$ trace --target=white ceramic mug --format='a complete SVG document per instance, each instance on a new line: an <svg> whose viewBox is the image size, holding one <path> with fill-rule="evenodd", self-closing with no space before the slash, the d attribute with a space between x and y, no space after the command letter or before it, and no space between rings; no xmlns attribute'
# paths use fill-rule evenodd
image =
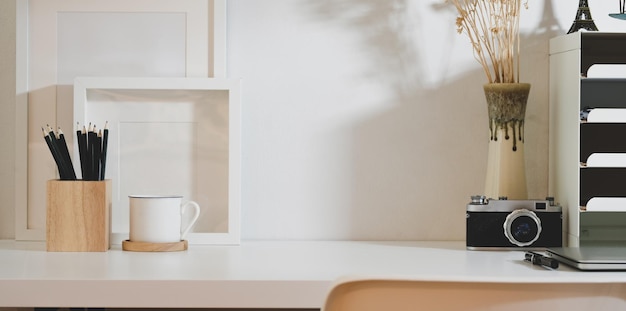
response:
<svg viewBox="0 0 626 311"><path fill-rule="evenodd" d="M150 195L129 195L130 211L130 241L135 242L169 243L182 241L198 219L200 212L200 206L195 202L189 201L184 204L182 202L183 197L175 195L170 196ZM194 215L192 219L186 227L182 230L182 216L189 206L194 208Z"/></svg>

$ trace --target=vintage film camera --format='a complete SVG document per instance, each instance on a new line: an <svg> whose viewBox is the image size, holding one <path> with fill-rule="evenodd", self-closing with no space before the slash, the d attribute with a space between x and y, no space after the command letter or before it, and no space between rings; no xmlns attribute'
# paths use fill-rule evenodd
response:
<svg viewBox="0 0 626 311"><path fill-rule="evenodd" d="M562 208L554 203L552 197L545 200L526 200L488 199L484 196L471 196L471 202L467 205L466 224L466 244L468 249L510 249L558 247L562 246Z"/></svg>

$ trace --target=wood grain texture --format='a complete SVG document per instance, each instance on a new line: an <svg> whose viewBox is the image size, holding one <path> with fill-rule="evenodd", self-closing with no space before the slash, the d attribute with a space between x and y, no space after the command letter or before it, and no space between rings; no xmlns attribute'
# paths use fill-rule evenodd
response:
<svg viewBox="0 0 626 311"><path fill-rule="evenodd" d="M111 180L99 181L72 181L50 180L47 183L46 251L61 252L106 252L110 247L109 237L110 233L111 185Z"/></svg>
<svg viewBox="0 0 626 311"><path fill-rule="evenodd" d="M188 249L188 241L186 240L181 241L177 242L167 243L161 243L139 242L135 242L128 240L122 241L122 249L126 251L149 252L162 252L183 251Z"/></svg>

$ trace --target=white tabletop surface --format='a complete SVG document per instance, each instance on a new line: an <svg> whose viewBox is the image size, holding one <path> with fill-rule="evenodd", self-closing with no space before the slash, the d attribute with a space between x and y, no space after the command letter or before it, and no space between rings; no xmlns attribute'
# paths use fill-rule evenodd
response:
<svg viewBox="0 0 626 311"><path fill-rule="evenodd" d="M334 281L344 276L369 276L379 278L405 278L429 281L526 283L626 283L626 272L580 272L563 265L556 270L551 270L523 261L524 253L520 251L466 251L464 242L378 242L336 241L244 241L239 246L208 246L190 245L189 250L180 252L147 253L122 251L120 245L114 245L110 251L101 253L54 253L45 251L45 244L8 241L0 241L0 307L69 306L92 307L283 308L319 308Z"/></svg>

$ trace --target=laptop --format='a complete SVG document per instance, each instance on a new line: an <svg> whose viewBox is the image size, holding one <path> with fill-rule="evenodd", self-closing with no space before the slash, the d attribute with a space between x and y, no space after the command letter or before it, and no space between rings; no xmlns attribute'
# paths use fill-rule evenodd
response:
<svg viewBox="0 0 626 311"><path fill-rule="evenodd" d="M546 249L546 256L556 259L560 262L578 269L591 271L598 270L622 270L626 271L626 247L622 246L583 246L581 247L555 247Z"/></svg>

